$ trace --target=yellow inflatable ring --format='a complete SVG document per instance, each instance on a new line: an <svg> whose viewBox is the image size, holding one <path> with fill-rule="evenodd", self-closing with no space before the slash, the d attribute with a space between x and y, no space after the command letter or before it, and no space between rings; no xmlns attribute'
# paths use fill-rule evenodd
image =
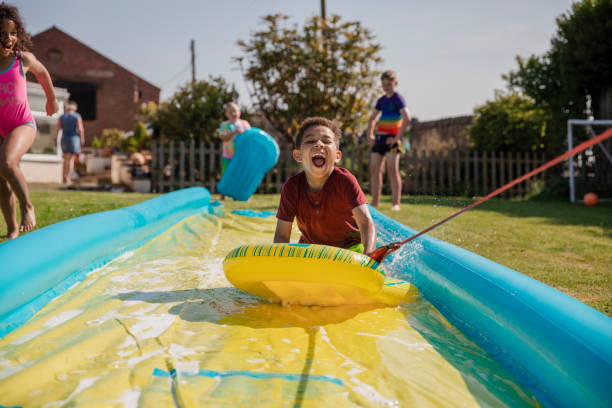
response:
<svg viewBox="0 0 612 408"><path fill-rule="evenodd" d="M377 304L396 305L407 299L407 296L416 294L416 289L406 282L386 278L383 267L368 256L349 250L329 246L309 244L264 244L242 246L234 249L224 258L223 267L227 279L237 288L273 302L307 305L331 306L353 304Z"/></svg>

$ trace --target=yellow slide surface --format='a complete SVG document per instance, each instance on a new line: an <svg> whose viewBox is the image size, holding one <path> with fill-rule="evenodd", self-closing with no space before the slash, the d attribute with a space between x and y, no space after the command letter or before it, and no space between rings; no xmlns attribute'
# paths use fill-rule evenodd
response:
<svg viewBox="0 0 612 408"><path fill-rule="evenodd" d="M145 245L88 274L87 278L47 305L29 321L0 340L0 406L39 407L199 407L203 406L312 407L426 407L537 406L537 402L482 350L451 325L416 292L399 306L365 305L327 307L315 306L285 306L269 303L233 287L223 276L222 261L235 246L271 242L276 219L257 219L228 214L221 218L200 214L183 221Z"/></svg>

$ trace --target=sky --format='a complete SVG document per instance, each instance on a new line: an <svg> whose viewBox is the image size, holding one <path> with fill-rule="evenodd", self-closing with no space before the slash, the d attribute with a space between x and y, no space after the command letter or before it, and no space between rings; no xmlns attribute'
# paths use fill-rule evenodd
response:
<svg viewBox="0 0 612 408"><path fill-rule="evenodd" d="M380 54L384 61L379 70L393 69L398 75L398 90L404 97L412 115L422 121L469 114L478 106L493 100L495 89L505 89L505 82L500 76L517 68L516 56L543 55L550 47L550 42L556 31L555 18L570 10L571 0L465 0L460 2L449 0L410 1L382 0L326 0L326 13L340 15L344 21L359 21L376 35L375 41L383 46ZM290 22L302 26L311 16L320 14L321 0L164 0L7 0L18 7L28 32L34 35L54 25L95 50L160 88L162 101L168 98L191 78L190 40L195 40L196 79L207 79L211 76L221 76L234 85L240 94L240 103L249 106L250 102L245 82L233 58L243 54L236 44L238 40L248 41L252 33L262 29L261 17L268 14L281 13L290 16Z"/></svg>

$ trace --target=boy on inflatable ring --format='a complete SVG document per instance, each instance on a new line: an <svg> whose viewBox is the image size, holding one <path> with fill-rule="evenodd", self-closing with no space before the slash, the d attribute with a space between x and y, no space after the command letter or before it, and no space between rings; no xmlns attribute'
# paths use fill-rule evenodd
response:
<svg viewBox="0 0 612 408"><path fill-rule="evenodd" d="M273 243L290 243L293 220L297 218L297 224L301 234L299 243L329 245L353 250L368 255L375 251L376 237L376 229L367 204L367 200L354 175L345 168L336 167L342 156L340 149L341 130L331 121L321 117L313 117L303 121L297 133L293 155L294 159L302 164L304 170L286 181L282 188L277 216L277 224Z"/></svg>

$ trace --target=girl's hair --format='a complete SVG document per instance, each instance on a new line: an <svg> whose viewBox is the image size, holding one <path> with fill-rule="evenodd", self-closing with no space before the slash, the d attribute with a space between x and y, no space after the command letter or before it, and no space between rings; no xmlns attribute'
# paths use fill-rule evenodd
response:
<svg viewBox="0 0 612 408"><path fill-rule="evenodd" d="M28 47L32 45L31 37L29 33L25 31L25 27L20 16L17 8L2 2L0 5L0 22L6 19L13 21L16 27L17 31L17 36L18 38L14 48L15 51L27 51Z"/></svg>
<svg viewBox="0 0 612 408"><path fill-rule="evenodd" d="M328 119L321 117L311 117L304 120L301 124L296 136L295 143L295 149L300 149L306 130L314 126L324 126L328 128L333 132L335 141L337 146L340 147L340 142L342 135L340 128L332 121Z"/></svg>
<svg viewBox="0 0 612 408"><path fill-rule="evenodd" d="M240 108L238 104L234 102L229 102L223 105L225 111L226 110L231 106L232 106L236 107L239 111L240 109Z"/></svg>

